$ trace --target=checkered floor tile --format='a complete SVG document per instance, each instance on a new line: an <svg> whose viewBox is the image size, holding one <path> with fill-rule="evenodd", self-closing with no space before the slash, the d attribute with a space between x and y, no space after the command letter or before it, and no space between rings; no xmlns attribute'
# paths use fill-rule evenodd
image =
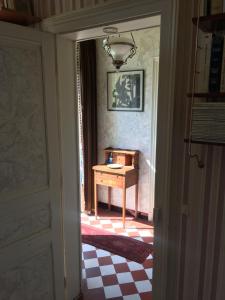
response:
<svg viewBox="0 0 225 300"><path fill-rule="evenodd" d="M84 299L85 300L121 299L128 300L152 299L152 278L153 258L151 254L142 265L106 251L84 243L82 246L82 284ZM83 223L107 230L118 234L127 236L149 243L153 243L153 228L148 222L134 221L133 218L127 218L126 227L124 230L121 220L121 215L114 212L111 212L100 210L100 217L96 221L94 216L88 216L82 213L82 223Z"/></svg>

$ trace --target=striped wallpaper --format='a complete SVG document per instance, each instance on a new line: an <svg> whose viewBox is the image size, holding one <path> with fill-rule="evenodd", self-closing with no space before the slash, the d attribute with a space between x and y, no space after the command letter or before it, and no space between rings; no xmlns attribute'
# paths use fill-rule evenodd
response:
<svg viewBox="0 0 225 300"><path fill-rule="evenodd" d="M188 146L183 143L184 137L188 137L189 117L189 105L190 101L185 94L191 90L188 81L192 82L193 74L190 69L191 51L193 54L195 29L191 21L192 17L196 15L198 1L194 0L189 1L181 0L179 27L179 39L178 43L179 53L177 57L179 64L176 79L177 84L175 106L174 145L174 174L172 190L173 192L172 196L177 197L172 213L175 218L176 213L180 214L180 224L177 234L180 241L180 252L176 253L179 258L178 271L178 279L179 291L176 300L221 300L225 299L225 295L224 291L225 285L225 146L201 145L193 145L193 154L199 154L205 165L204 169L199 169L195 159L188 158ZM175 268L171 263L171 270ZM180 205L180 211L176 208ZM175 287L171 284L171 289ZM180 230L180 237L178 234Z"/></svg>
<svg viewBox="0 0 225 300"><path fill-rule="evenodd" d="M197 0L180 0L180 10L178 38L178 44L179 52L177 56L179 63L177 68L176 81L180 84L176 87L173 142L173 147L174 158L172 162L173 168L172 184L171 211L172 216L170 227L175 231L171 233L170 239L171 245L180 243L180 251L171 247L170 251L169 270L172 279L168 284L168 292L171 296L177 288L178 292L176 296L169 299L184 300L221 300L225 299L224 287L225 285L225 147L211 146L203 146L193 145L194 152L199 153L205 162L205 168L200 170L197 166L196 161L190 160L187 154L187 147L182 140L189 135L186 132L188 122L186 117L188 112L186 93L189 91L188 82L190 59L190 51L192 26L191 19L194 14L192 4L196 4ZM86 7L91 7L113 1L114 0L57 0L53 1L49 0L33 0L35 14L43 18L69 11ZM173 274L177 262L178 281L173 280ZM173 257L175 251L177 257Z"/></svg>
<svg viewBox="0 0 225 300"><path fill-rule="evenodd" d="M103 4L106 2L110 2L114 0L43 0L31 0L33 4L34 12L35 15L40 17L42 18L46 18L51 16L56 15L70 11L75 10L82 9L80 8L94 7L94 6Z"/></svg>

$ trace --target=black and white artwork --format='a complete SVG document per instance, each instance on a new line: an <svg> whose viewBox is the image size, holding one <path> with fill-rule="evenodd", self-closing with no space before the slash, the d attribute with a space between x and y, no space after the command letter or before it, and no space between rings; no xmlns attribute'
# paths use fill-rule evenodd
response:
<svg viewBox="0 0 225 300"><path fill-rule="evenodd" d="M144 70L135 70L131 71L109 72L107 73L108 93L108 110L119 111L143 111L143 84Z"/></svg>

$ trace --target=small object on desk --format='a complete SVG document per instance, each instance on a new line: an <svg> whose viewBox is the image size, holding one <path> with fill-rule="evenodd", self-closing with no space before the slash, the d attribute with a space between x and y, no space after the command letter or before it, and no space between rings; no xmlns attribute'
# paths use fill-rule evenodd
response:
<svg viewBox="0 0 225 300"><path fill-rule="evenodd" d="M113 156L112 151L109 155L107 162L108 164L112 164L113 162Z"/></svg>
<svg viewBox="0 0 225 300"><path fill-rule="evenodd" d="M107 164L107 168L108 167L112 169L120 169L124 166L121 164L115 164L117 163L113 164L114 163L110 164Z"/></svg>
<svg viewBox="0 0 225 300"><path fill-rule="evenodd" d="M98 185L108 186L108 208L111 209L111 188L118 188L122 189L122 199L121 203L122 209L122 213L123 227L125 227L126 205L126 189L132 186L135 186L135 217L137 217L138 201L138 166L139 150L128 150L108 148L104 150L105 152L105 160L106 164L97 165L92 167L94 171L94 198L95 212L95 216L97 219L98 212L98 208L97 189ZM109 158L112 158L112 164L108 164ZM116 165L117 167L112 167ZM120 166L118 169L118 164Z"/></svg>

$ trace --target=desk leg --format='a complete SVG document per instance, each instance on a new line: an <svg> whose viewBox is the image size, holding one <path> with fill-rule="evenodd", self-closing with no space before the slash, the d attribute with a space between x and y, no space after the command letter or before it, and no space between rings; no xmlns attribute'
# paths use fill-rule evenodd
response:
<svg viewBox="0 0 225 300"><path fill-rule="evenodd" d="M97 185L95 181L94 183L94 199L95 213L95 219L97 219L98 211L98 206L97 191Z"/></svg>
<svg viewBox="0 0 225 300"><path fill-rule="evenodd" d="M125 228L125 224L126 212L126 188L124 188L123 191L123 205L122 214L123 228Z"/></svg>
<svg viewBox="0 0 225 300"><path fill-rule="evenodd" d="M136 184L135 187L135 218L139 217L138 216L138 184Z"/></svg>
<svg viewBox="0 0 225 300"><path fill-rule="evenodd" d="M111 187L108 187L108 209L111 210Z"/></svg>

